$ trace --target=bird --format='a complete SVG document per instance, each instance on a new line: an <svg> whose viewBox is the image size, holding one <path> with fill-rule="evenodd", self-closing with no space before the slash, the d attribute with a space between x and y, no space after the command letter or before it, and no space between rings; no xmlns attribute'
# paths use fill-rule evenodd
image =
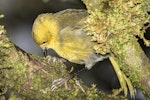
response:
<svg viewBox="0 0 150 100"><path fill-rule="evenodd" d="M71 62L78 64L84 64L85 66L83 69L64 78L59 79L54 81L52 87L51 86L52 91L58 88L64 84L67 81L81 72L85 70L89 70L94 66L96 62L102 61L105 59L109 58L112 63L119 80L121 87L124 91L124 92L127 97L127 86L129 87L130 93L133 97L135 95L135 91L130 81L120 69L119 66L115 60L112 56L112 54L113 53L104 55L98 54L96 52L93 48L93 47L96 43L92 41L91 40L91 36L87 35L85 22L88 16L89 15L87 11L82 9L69 9L54 13L45 13L38 15L33 24L32 31L32 35L34 39L34 40L42 49L45 56L47 55L47 51L48 49L52 49L61 57Z"/></svg>
<svg viewBox="0 0 150 100"><path fill-rule="evenodd" d="M48 48L49 49L53 49L59 56L68 60L71 62L79 64L85 64L85 67L89 70L91 69L96 62L101 61L106 58L108 58L108 56L106 55L102 56L104 55L96 54L96 53L93 48L94 44L94 42L91 42L91 37L87 35L85 31L84 32L85 26L84 22L86 19L88 14L87 11L84 10L68 9L67 10L59 12L54 14L50 13L42 14L39 15L34 22L32 30L33 36L36 43L43 49L45 55Z"/></svg>

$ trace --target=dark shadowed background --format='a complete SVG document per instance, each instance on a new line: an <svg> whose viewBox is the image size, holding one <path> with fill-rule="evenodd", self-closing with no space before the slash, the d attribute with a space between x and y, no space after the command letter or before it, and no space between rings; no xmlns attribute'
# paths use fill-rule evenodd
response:
<svg viewBox="0 0 150 100"><path fill-rule="evenodd" d="M5 17L4 18L0 20L0 24L6 25L5 26L5 30L6 28L9 37L13 42L14 43L28 53L33 54L37 54L41 56L43 56L42 51L35 43L33 40L32 35L32 25L34 20L37 16L38 15L42 13L52 13L66 9L71 8L82 9L86 9L85 5L79 0L0 0L0 13L5 15ZM102 62L100 62L95 65L90 71L84 72L79 75L80 79L82 79L85 85L91 86L91 84L96 84L98 89L101 90L105 91L107 93L111 93L111 89L115 89L120 87L118 81L118 80L109 60L105 60ZM143 44L144 43L140 40L141 45L143 48L146 54L150 57L150 48L146 48ZM145 100L142 93L138 90L137 93L136 100ZM70 63L69 62L68 67L74 66L77 68L85 67L83 66ZM149 36L150 31L147 30L147 34L145 36L150 39L150 34ZM48 53L54 56L55 54L52 50Z"/></svg>

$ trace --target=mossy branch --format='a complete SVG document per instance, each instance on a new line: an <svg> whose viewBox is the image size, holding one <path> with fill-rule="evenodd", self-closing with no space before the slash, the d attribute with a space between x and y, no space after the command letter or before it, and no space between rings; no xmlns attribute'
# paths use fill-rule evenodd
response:
<svg viewBox="0 0 150 100"><path fill-rule="evenodd" d="M87 27L86 30L89 36L90 34L93 38L92 40L97 42L98 44L94 46L95 49L97 53L103 54L110 53L110 52L114 54L115 58L119 64L120 67L125 74L129 77L132 82L134 86L139 88L142 90L146 97L150 99L150 62L140 46L137 40L137 36L143 40L146 46L150 46L150 41L145 39L144 37L145 29L150 26L150 14L149 16L150 8L150 1L148 0L96 0L82 0L85 4L87 8L90 15L89 16L86 22Z"/></svg>
<svg viewBox="0 0 150 100"><path fill-rule="evenodd" d="M0 99L2 100L6 100L5 96L6 94L10 94L9 100L61 100L65 99L70 100L77 100L81 99L94 100L100 99L107 100L111 99L120 100L125 100L126 98L119 96L117 96L107 95L101 92L97 91L97 90L94 84L92 87L87 87L82 84L83 88L85 89L85 93L80 89L78 85L75 84L75 82L76 78L72 79L68 82L69 90L68 90L63 86L57 90L52 92L50 89L52 82L56 79L60 78L65 77L68 75L66 70L66 66L61 62L57 61L48 63L46 58L35 55L28 54L23 51L19 48L17 47L7 38L6 33L6 32L1 25L0 27Z"/></svg>
<svg viewBox="0 0 150 100"><path fill-rule="evenodd" d="M145 27L144 24L148 23L149 26L150 21L150 17L148 13L146 13L150 11L150 0L132 0L128 1L120 0L83 0L87 8L90 15L88 18L86 23L87 27L86 32L87 30L88 34L93 36L93 41L98 42L98 45L94 46L95 50L99 53L104 54L112 52L115 56L115 58L124 72L131 80L134 86L140 88L143 92L147 98L150 98L150 62L149 60L141 48L135 36L139 36L142 40L143 39L146 45L149 46L150 42L144 38ZM105 100L113 99L118 100L125 99L127 98L105 95L104 93L98 92L94 86L91 88L82 85L87 93L83 93L79 88L74 82L73 80L69 81L70 90L66 90L65 87L61 87L61 88L53 92L51 92L50 88L51 84L55 79L67 76L67 72L63 63L59 62L50 62L48 63L46 58L43 58L38 56L26 54L26 53L17 47L15 47L13 43L8 39L3 28L4 27L0 27L0 75L0 92L1 94L0 99L5 100L4 96L8 90L12 91L10 97L12 100L16 100L35 99L33 100L49 99L53 100L58 99L85 99L85 98L89 100L94 99L101 99Z"/></svg>

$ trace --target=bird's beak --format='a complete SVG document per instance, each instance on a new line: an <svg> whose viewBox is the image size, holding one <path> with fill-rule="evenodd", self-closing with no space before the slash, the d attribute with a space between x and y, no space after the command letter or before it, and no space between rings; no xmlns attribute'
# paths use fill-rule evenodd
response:
<svg viewBox="0 0 150 100"><path fill-rule="evenodd" d="M47 54L47 48L44 48L43 50L43 54L46 58Z"/></svg>

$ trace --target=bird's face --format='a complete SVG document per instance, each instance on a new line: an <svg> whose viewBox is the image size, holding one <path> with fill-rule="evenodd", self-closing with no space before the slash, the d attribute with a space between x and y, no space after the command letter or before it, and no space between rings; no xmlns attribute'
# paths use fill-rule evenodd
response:
<svg viewBox="0 0 150 100"><path fill-rule="evenodd" d="M33 30L32 28L33 33L33 37L36 43L43 49L44 53L45 54L46 54L46 50L50 48L54 48L53 47L55 43L55 41L57 41L58 30L59 30L57 21L55 19L51 14L42 14L38 16L33 25Z"/></svg>

